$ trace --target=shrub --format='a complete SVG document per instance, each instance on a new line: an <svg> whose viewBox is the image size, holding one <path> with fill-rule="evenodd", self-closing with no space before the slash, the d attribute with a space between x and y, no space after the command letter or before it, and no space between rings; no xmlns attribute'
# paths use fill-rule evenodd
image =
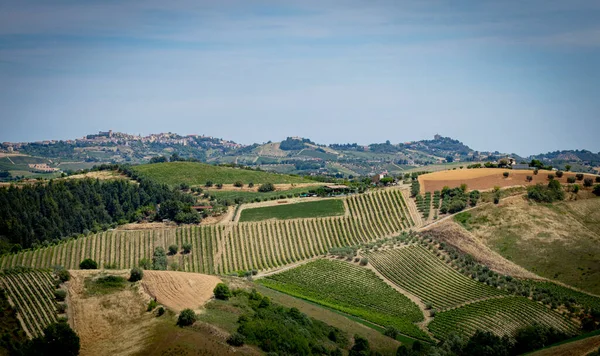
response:
<svg viewBox="0 0 600 356"><path fill-rule="evenodd" d="M577 180L583 180L584 176L583 174L579 173L578 172L575 176Z"/></svg>
<svg viewBox="0 0 600 356"><path fill-rule="evenodd" d="M252 182L251 181L248 185L249 188L253 188L254 187L254 183Z"/></svg>
<svg viewBox="0 0 600 356"><path fill-rule="evenodd" d="M138 266L143 269L145 269L147 270L152 268L152 263L149 259L145 258L143 258L138 262Z"/></svg>
<svg viewBox="0 0 600 356"><path fill-rule="evenodd" d="M217 183L216 186L217 189L222 189L223 185L222 183Z"/></svg>
<svg viewBox="0 0 600 356"><path fill-rule="evenodd" d="M526 175L526 179L529 183L530 182L534 179L533 178L531 175L528 175L527 177Z"/></svg>
<svg viewBox="0 0 600 356"><path fill-rule="evenodd" d="M553 180L554 178L554 174L548 174L548 178L549 180Z"/></svg>
<svg viewBox="0 0 600 356"><path fill-rule="evenodd" d="M168 247L169 253L170 255L174 255L177 254L178 250L178 245L174 244Z"/></svg>
<svg viewBox="0 0 600 356"><path fill-rule="evenodd" d="M593 184L593 179L591 178L585 178L584 181L584 186L587 187L591 187Z"/></svg>
<svg viewBox="0 0 600 356"><path fill-rule="evenodd" d="M593 189L593 193L598 196L600 196L600 184L596 184L598 185L595 185Z"/></svg>
<svg viewBox="0 0 600 356"><path fill-rule="evenodd" d="M368 263L368 258L364 257L362 259L361 257L360 264L362 266L366 266Z"/></svg>
<svg viewBox="0 0 600 356"><path fill-rule="evenodd" d="M208 180L205 184L206 187L211 187L215 184L213 182L209 180L209 182Z"/></svg>
<svg viewBox="0 0 600 356"><path fill-rule="evenodd" d="M571 184L576 182L576 178L572 176L568 177L567 178L567 183L571 183Z"/></svg>
<svg viewBox="0 0 600 356"><path fill-rule="evenodd" d="M503 172L503 176L506 178L509 177L509 172Z"/></svg>
<svg viewBox="0 0 600 356"><path fill-rule="evenodd" d="M271 183L263 183L258 189L259 192L268 192L275 191L275 188L273 184Z"/></svg>
<svg viewBox="0 0 600 356"><path fill-rule="evenodd" d="M56 273L56 277L62 282L64 282L69 281L70 277L69 271L63 268L59 268L61 269L57 269Z"/></svg>
<svg viewBox="0 0 600 356"><path fill-rule="evenodd" d="M80 263L79 268L82 269L88 270L89 269L96 269L98 268L97 263L93 260L89 258L85 259Z"/></svg>
<svg viewBox="0 0 600 356"><path fill-rule="evenodd" d="M598 183L600 183L600 176L596 176L595 178L595 182Z"/></svg>
<svg viewBox="0 0 600 356"><path fill-rule="evenodd" d="M153 299L152 298L148 304L147 311L149 312L153 310L157 307L158 304L156 300Z"/></svg>
<svg viewBox="0 0 600 356"><path fill-rule="evenodd" d="M162 306L158 308L157 312L157 316L159 316L159 317L163 315L165 312L164 306L163 308Z"/></svg>
<svg viewBox="0 0 600 356"><path fill-rule="evenodd" d="M216 299L227 300L232 296L232 294L229 288L226 284L222 283L220 283L214 288L213 292L215 296Z"/></svg>
<svg viewBox="0 0 600 356"><path fill-rule="evenodd" d="M533 173L535 174L533 175L537 175L539 172L540 171L536 168Z"/></svg>
<svg viewBox="0 0 600 356"><path fill-rule="evenodd" d="M27 345L25 354L38 355L78 355L80 350L80 340L78 336L65 321L60 321L48 325L43 331L43 336L39 336L33 339L29 345Z"/></svg>
<svg viewBox="0 0 600 356"><path fill-rule="evenodd" d="M141 268L137 267L133 267L130 272L130 276L129 281L131 282L135 282L141 280L143 277L143 271Z"/></svg>
<svg viewBox="0 0 600 356"><path fill-rule="evenodd" d="M154 252L153 255L153 260L152 264L154 270L166 270L167 268L167 257L165 251L162 247L157 247Z"/></svg>
<svg viewBox="0 0 600 356"><path fill-rule="evenodd" d="M396 328L392 326L387 326L384 332L384 335L389 337L393 339L396 339L399 333L399 332Z"/></svg>
<svg viewBox="0 0 600 356"><path fill-rule="evenodd" d="M183 243L182 245L183 251L185 254L189 254L190 253L192 248L192 244L190 243Z"/></svg>
<svg viewBox="0 0 600 356"><path fill-rule="evenodd" d="M196 320L196 315L193 310L189 309L185 309L183 310L182 310L178 318L177 325L180 326L188 326L193 324Z"/></svg>
<svg viewBox="0 0 600 356"><path fill-rule="evenodd" d="M245 341L245 337L241 334L237 332L235 332L228 337L226 341L229 345L239 347L239 346L243 346Z"/></svg>
<svg viewBox="0 0 600 356"><path fill-rule="evenodd" d="M67 308L67 304L63 303L57 303L57 313L59 314L63 314L65 313Z"/></svg>
<svg viewBox="0 0 600 356"><path fill-rule="evenodd" d="M179 267L177 263L175 262L173 262L169 265L170 269L170 270L174 271L178 271L179 269Z"/></svg>
<svg viewBox="0 0 600 356"><path fill-rule="evenodd" d="M235 183L234 181L234 186L237 187L241 188L244 185L242 181L236 181Z"/></svg>
<svg viewBox="0 0 600 356"><path fill-rule="evenodd" d="M54 295L56 299L56 300L60 301L64 301L66 299L67 293L65 290L59 289L54 291Z"/></svg>

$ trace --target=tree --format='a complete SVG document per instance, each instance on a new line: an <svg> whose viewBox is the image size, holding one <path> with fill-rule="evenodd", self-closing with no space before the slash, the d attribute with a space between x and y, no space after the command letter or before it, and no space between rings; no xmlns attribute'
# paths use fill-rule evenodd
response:
<svg viewBox="0 0 600 356"><path fill-rule="evenodd" d="M43 331L44 336L39 336L34 339L26 349L25 355L26 354L45 356L53 356L57 355L68 356L75 356L79 354L80 346L80 340L78 336L65 321L49 324Z"/></svg>
<svg viewBox="0 0 600 356"><path fill-rule="evenodd" d="M548 178L549 180L553 180L554 179L554 175L552 174L548 174Z"/></svg>
<svg viewBox="0 0 600 356"><path fill-rule="evenodd" d="M235 332L228 337L226 341L229 345L239 347L239 346L243 346L245 341L245 337L241 334L237 332Z"/></svg>
<svg viewBox="0 0 600 356"><path fill-rule="evenodd" d="M254 187L254 183L252 182L251 181L248 185L249 188L253 188Z"/></svg>
<svg viewBox="0 0 600 356"><path fill-rule="evenodd" d="M556 173L556 177L560 178L563 177L564 172L562 171L557 171Z"/></svg>
<svg viewBox="0 0 600 356"><path fill-rule="evenodd" d="M530 182L534 179L533 178L531 175L527 175L526 178L527 181Z"/></svg>
<svg viewBox="0 0 600 356"><path fill-rule="evenodd" d="M215 185L217 189L222 189L223 185L222 183L218 183Z"/></svg>
<svg viewBox="0 0 600 356"><path fill-rule="evenodd" d="M387 326L383 334L393 339L396 339L399 333L397 329L396 328L392 326Z"/></svg>
<svg viewBox="0 0 600 356"><path fill-rule="evenodd" d="M567 183L571 183L571 184L576 182L576 178L572 176L568 177L567 178Z"/></svg>
<svg viewBox="0 0 600 356"><path fill-rule="evenodd" d="M354 344L350 350L348 354L350 356L369 356L370 354L370 346L368 340L358 335L355 335L354 338L355 339Z"/></svg>
<svg viewBox="0 0 600 356"><path fill-rule="evenodd" d="M447 163L451 163L455 160L454 159L453 157L449 155L450 156L446 156L446 159Z"/></svg>
<svg viewBox="0 0 600 356"><path fill-rule="evenodd" d="M584 175L580 173L579 173L576 174L576 179L581 181L582 179L583 181Z"/></svg>
<svg viewBox="0 0 600 356"><path fill-rule="evenodd" d="M236 181L235 183L234 181L234 186L237 187L241 188L244 185L242 181Z"/></svg>
<svg viewBox="0 0 600 356"><path fill-rule="evenodd" d="M593 193L598 196L600 196L600 184L596 184L598 185L595 185L593 189Z"/></svg>
<svg viewBox="0 0 600 356"><path fill-rule="evenodd" d="M214 183L212 181L208 180L205 184L205 187L212 187Z"/></svg>
<svg viewBox="0 0 600 356"><path fill-rule="evenodd" d="M173 244L168 247L169 253L170 255L174 255L177 254L178 250L178 245L174 244Z"/></svg>
<svg viewBox="0 0 600 356"><path fill-rule="evenodd" d="M182 246L183 250L185 254L189 254L191 252L192 248L192 244L190 243L183 243Z"/></svg>
<svg viewBox="0 0 600 356"><path fill-rule="evenodd" d="M509 172L503 172L503 176L506 178L510 177L509 176Z"/></svg>
<svg viewBox="0 0 600 356"><path fill-rule="evenodd" d="M259 192L268 192L275 191L275 188L273 184L271 183L263 183L258 189Z"/></svg>
<svg viewBox="0 0 600 356"><path fill-rule="evenodd" d="M231 291L227 285L223 283L219 283L214 289L213 292L215 296L216 299L224 300L228 300L232 295Z"/></svg>
<svg viewBox="0 0 600 356"><path fill-rule="evenodd" d="M574 184L572 187L572 189L573 193L577 194L579 192L580 188L581 187L577 184Z"/></svg>
<svg viewBox="0 0 600 356"><path fill-rule="evenodd" d="M172 162L180 161L182 160L178 153L176 152L175 152L171 155L170 160Z"/></svg>
<svg viewBox="0 0 600 356"><path fill-rule="evenodd" d="M62 282L65 282L70 280L70 275L68 271L64 267L60 267L55 270L55 274L58 279Z"/></svg>
<svg viewBox="0 0 600 356"><path fill-rule="evenodd" d="M152 268L152 263L149 259L145 258L143 258L138 262L138 266L143 269L148 270Z"/></svg>
<svg viewBox="0 0 600 356"><path fill-rule="evenodd" d="M143 277L143 271L141 268L137 267L133 267L130 272L130 276L129 281L131 282L135 282L141 280Z"/></svg>
<svg viewBox="0 0 600 356"><path fill-rule="evenodd" d="M93 260L89 258L86 258L88 259L84 259L79 265L79 268L87 270L88 269L97 269L98 267L97 263Z"/></svg>
<svg viewBox="0 0 600 356"><path fill-rule="evenodd" d="M591 187L593 184L593 179L591 178L585 178L584 181L584 186L587 187Z"/></svg>
<svg viewBox="0 0 600 356"><path fill-rule="evenodd" d="M566 171L570 171L572 166L568 164L566 166L565 164L565 169Z"/></svg>
<svg viewBox="0 0 600 356"><path fill-rule="evenodd" d="M178 318L177 325L182 327L192 325L196 320L196 315L193 310L189 309L186 309L182 310Z"/></svg>
<svg viewBox="0 0 600 356"><path fill-rule="evenodd" d="M166 270L167 268L167 257L164 248L160 247L157 247L154 252L153 255L153 262L152 262L154 271L155 270Z"/></svg>
<svg viewBox="0 0 600 356"><path fill-rule="evenodd" d="M469 201L471 206L476 206L478 201L480 198L480 193L478 190L474 190L469 193Z"/></svg>
<svg viewBox="0 0 600 356"><path fill-rule="evenodd" d="M533 171L534 175L536 175L540 172L539 171L537 168L533 170L535 171L534 172Z"/></svg>

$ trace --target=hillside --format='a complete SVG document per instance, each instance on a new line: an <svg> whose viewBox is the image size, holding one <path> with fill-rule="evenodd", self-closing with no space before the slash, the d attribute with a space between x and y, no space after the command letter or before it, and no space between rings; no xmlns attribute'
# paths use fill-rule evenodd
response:
<svg viewBox="0 0 600 356"><path fill-rule="evenodd" d="M241 181L246 185L251 182L255 184L270 183L308 183L312 182L301 177L249 170L237 168L225 167L193 162L169 162L167 163L159 163L134 166L133 169L140 174L158 182L174 186L184 183L193 186L204 186L207 181L211 181L215 184L232 184L237 181Z"/></svg>
<svg viewBox="0 0 600 356"><path fill-rule="evenodd" d="M509 260L540 276L560 281L595 294L600 294L600 215L600 198L567 201L551 204L543 204L531 203L522 197L519 196L501 201L500 206L486 205L463 214L463 226L493 250Z"/></svg>

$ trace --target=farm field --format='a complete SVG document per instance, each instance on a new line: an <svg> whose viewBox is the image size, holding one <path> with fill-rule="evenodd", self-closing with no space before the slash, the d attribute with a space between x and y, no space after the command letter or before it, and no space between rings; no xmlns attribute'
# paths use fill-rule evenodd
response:
<svg viewBox="0 0 600 356"><path fill-rule="evenodd" d="M213 297L213 290L221 280L215 276L192 273L169 271L152 271L146 270L144 274L141 284L146 292L152 297L156 298L157 302L177 313L186 308L197 309Z"/></svg>
<svg viewBox="0 0 600 356"><path fill-rule="evenodd" d="M370 263L383 275L398 286L420 298L426 304L430 304L439 311L457 306L467 302L504 295L505 293L482 283L477 282L459 273L431 252L418 245L411 245L400 248L367 253Z"/></svg>
<svg viewBox="0 0 600 356"><path fill-rule="evenodd" d="M600 235L598 224L598 212L600 208L600 198L558 202L550 205L531 203L523 198L515 198L501 202L500 207L484 206L470 211L464 225L476 238L507 259L540 276L560 281L595 294L600 294L600 246L598 242Z"/></svg>
<svg viewBox="0 0 600 356"><path fill-rule="evenodd" d="M217 198L217 199L234 201L239 198L246 202L250 202L256 199L267 200L265 199L288 197L298 194L307 193L311 190L318 188L319 184L313 185L313 184L303 187L286 189L277 187L282 185L275 184L276 190L271 192L261 192L249 191L240 189L236 190L225 190L210 188L204 190ZM304 185L303 183L298 185ZM289 187L292 185L286 185Z"/></svg>
<svg viewBox="0 0 600 356"><path fill-rule="evenodd" d="M2 256L0 260L0 268L15 266L27 266L37 268L49 268L55 265L61 265L74 270L82 260L89 257L98 262L101 267L127 269L137 265L142 258L151 259L155 247L166 248L173 244L180 246L188 242L192 244L191 254L180 253L168 257L170 265L176 262L178 270L209 274L225 274L238 271L268 270L313 257L326 254L331 247L352 246L395 234L415 226L409 214L407 204L399 190L380 190L375 192L348 197L349 216L343 216L289 220L274 220L254 222L232 223L228 225L189 225L168 229L146 230L121 230L109 231L72 240L49 247Z"/></svg>
<svg viewBox="0 0 600 356"><path fill-rule="evenodd" d="M249 208L242 210L239 221L241 222L252 221L258 221L272 219L284 220L288 219L309 218L344 215L344 208L342 200L338 199L328 199L318 201L287 204L266 207L254 208Z"/></svg>
<svg viewBox="0 0 600 356"><path fill-rule="evenodd" d="M57 306L54 295L54 286L53 277L49 271L45 270L32 270L28 271L17 272L5 271L0 276L1 284L5 289L10 300L16 307L17 311L21 318L21 324L24 330L29 337L35 337L41 335L44 328L48 325L57 320Z"/></svg>
<svg viewBox="0 0 600 356"><path fill-rule="evenodd" d="M273 289L335 309L367 320L382 326L395 326L400 332L413 337L428 340L428 336L413 323L423 321L423 315L415 303L383 282L372 271L346 262L335 260L320 259L295 268L260 279L258 283Z"/></svg>
<svg viewBox="0 0 600 356"><path fill-rule="evenodd" d="M214 183L231 184L241 180L245 185L251 182L255 184L270 183L313 183L313 182L298 176L283 175L251 170L227 167L223 167L200 163L192 162L170 162L166 163L147 164L132 167L133 169L140 174L161 183L167 184L173 186L185 183L191 186L204 186L207 181L213 181Z"/></svg>
<svg viewBox="0 0 600 356"><path fill-rule="evenodd" d="M418 177L421 189L421 193L430 192L432 193L437 190L441 191L444 186L452 188L459 187L462 183L467 184L468 189L473 190L485 190L494 188L495 186L504 187L523 185L534 185L538 183L548 184L548 175L557 173L553 171L540 170L536 176L532 170L516 170L497 168L478 168L476 169L462 169L441 171L422 175ZM561 183L567 183L567 177L575 176L575 172L564 172L564 176L560 178L554 177ZM531 175L533 178L532 182L527 182L526 177ZM509 178L504 178L503 172L509 172ZM584 177L594 177L593 175L585 174Z"/></svg>
<svg viewBox="0 0 600 356"><path fill-rule="evenodd" d="M524 297L516 297L510 296L485 300L469 304L464 306L439 313L429 325L429 329L439 338L444 338L451 332L456 332L467 337L473 334L477 329L491 332L500 336L513 336L516 329L536 323L553 327L568 334L574 335L578 327L558 313L549 309L543 305L532 301Z"/></svg>

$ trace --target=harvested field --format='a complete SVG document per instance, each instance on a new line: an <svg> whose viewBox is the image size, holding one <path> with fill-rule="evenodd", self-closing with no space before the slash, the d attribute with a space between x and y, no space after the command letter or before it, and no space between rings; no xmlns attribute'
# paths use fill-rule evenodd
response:
<svg viewBox="0 0 600 356"><path fill-rule="evenodd" d="M144 277L141 284L145 290L151 297L155 297L159 303L176 312L178 312L186 308L198 309L207 301L212 298L214 287L222 281L215 276L193 273L166 271L144 271Z"/></svg>
<svg viewBox="0 0 600 356"><path fill-rule="evenodd" d="M600 335L591 337L563 344L545 349L529 354L531 356L582 356L587 355L593 351L597 351L600 347Z"/></svg>
<svg viewBox="0 0 600 356"><path fill-rule="evenodd" d="M102 272L92 270L84 271L71 270L71 279L68 283L68 308L69 322L80 337L81 346L80 355L122 355L135 354L141 351L149 341L158 322L154 315L145 311L149 298L133 286L105 295L86 296L85 287L85 279L102 275ZM111 271L110 275L128 276L129 271Z"/></svg>
<svg viewBox="0 0 600 356"><path fill-rule="evenodd" d="M420 175L418 179L421 187L421 193L432 192L436 190L441 190L445 185L451 188L458 187L462 184L467 184L468 190L484 190L491 189L497 186L501 187L522 186L534 185L538 183L548 184L548 174L552 174L557 175L555 171L540 170L536 176L533 170L515 170L496 168L480 168L478 169L447 170L428 174ZM563 183L567 184L567 177L575 176L575 172L565 172L562 178L554 178ZM526 177L531 175L533 178L532 182L527 182ZM509 177L505 178L502 174L509 171ZM585 174L584 177L596 177L590 174Z"/></svg>

